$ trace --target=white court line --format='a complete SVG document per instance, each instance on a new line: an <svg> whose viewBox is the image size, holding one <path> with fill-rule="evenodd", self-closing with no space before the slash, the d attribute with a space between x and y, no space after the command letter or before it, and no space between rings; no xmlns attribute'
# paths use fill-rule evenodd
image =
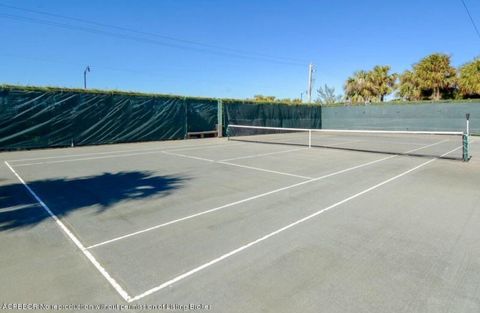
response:
<svg viewBox="0 0 480 313"><path fill-rule="evenodd" d="M95 258L83 245L79 240L62 222L38 196L25 182L21 177L12 167L7 161L4 162L11 171L23 185L27 190L50 216L63 231L74 243L86 257L102 275L111 285L119 294L125 301L130 302L133 300L124 289L118 284Z"/></svg>
<svg viewBox="0 0 480 313"><path fill-rule="evenodd" d="M113 154L105 156L82 158L53 161L39 162L29 163L25 163L15 164L16 167L29 166L33 165L50 164L61 163L72 162L101 159L116 158L126 157L151 154L162 153L171 150L159 149L151 151L145 152L138 152L126 154ZM181 150L191 150L216 147L225 146L225 143L222 144L205 146L205 147L194 146L187 148ZM176 151L180 149L171 149ZM237 145L244 143L234 144Z"/></svg>
<svg viewBox="0 0 480 313"><path fill-rule="evenodd" d="M298 151L304 150L309 148L301 148L297 149L294 149L275 152L268 153L258 154L243 156L232 158L220 160L217 162L225 162L244 159L259 157L267 156L271 155L280 154ZM341 146L347 144L364 142L367 140L351 140L340 142L337 139L337 143L329 144L327 143L323 145L330 147L334 147ZM424 144L416 143L396 142L392 142L398 144L399 144L419 146L424 146ZM278 141L280 142L273 142L271 143L285 144L283 143L288 142L291 143L288 141L283 141L285 142ZM391 141L375 141L378 142L392 143ZM317 145L313 144L312 146L313 148ZM257 143L255 142L253 141L253 143ZM307 144L304 145L307 146ZM260 143L262 142L257 142Z"/></svg>
<svg viewBox="0 0 480 313"><path fill-rule="evenodd" d="M199 157L169 152L162 152L165 154L181 157L198 160L204 161L212 163L222 164L232 166L245 168L254 170L259 171L271 173L288 176L305 179L311 179L311 177L308 177L289 173L271 170L260 168L241 165L225 162L220 161L216 161L212 159L210 159Z"/></svg>
<svg viewBox="0 0 480 313"><path fill-rule="evenodd" d="M188 145L177 147L171 147L174 149L165 148L167 147L161 149L159 148L137 149L117 150L101 152L97 152L77 154L72 154L60 155L48 157L27 158L19 159L5 160L11 164L15 162L28 161L55 159L63 158L76 157L93 156L97 155L112 154L122 153L135 152L156 151L161 150L172 150L188 148L192 148L209 147L214 146L225 145L225 143L221 144ZM78 146L77 148L85 148L82 146ZM87 146L90 147L92 146ZM44 151L46 150L41 150Z"/></svg>
<svg viewBox="0 0 480 313"><path fill-rule="evenodd" d="M153 288L148 290L143 293L132 298L129 302L133 302L159 291L198 272L207 268L228 258L264 241L285 231L309 220L332 209L350 201L391 182L429 164L438 159L439 158L434 158L421 164L377 184L327 207L309 215L261 237L210 261L188 271ZM441 156L442 157L458 149L457 148Z"/></svg>
<svg viewBox="0 0 480 313"><path fill-rule="evenodd" d="M396 157L397 156L390 156L372 161L341 170L302 182L290 185L244 199L204 211L167 222L157 225L138 231L124 235L89 246L87 249L95 248L100 246L141 234L161 228L167 226L204 215L230 207L264 197L303 185L347 172L379 162Z"/></svg>
<svg viewBox="0 0 480 313"><path fill-rule="evenodd" d="M293 149L281 151L266 153L250 155L232 158L220 160L217 162L226 162L236 160L252 158L280 154L304 150L309 148L296 148L298 149Z"/></svg>
<svg viewBox="0 0 480 313"><path fill-rule="evenodd" d="M214 208L167 222L150 227L145 229L120 236L86 247L89 249L97 247L134 236L138 235L164 227L180 222L194 218L217 211L240 204L260 198L286 190L324 179L350 171L373 164L393 158L398 157L398 155L394 155L379 159L358 165L345 169L305 181L280 188L244 199ZM405 153L409 153L423 149L445 142L445 140L419 148L405 152ZM450 152L456 151L454 149Z"/></svg>
<svg viewBox="0 0 480 313"><path fill-rule="evenodd" d="M142 152L126 154L111 155L96 157L83 158L52 161L43 162L25 163L15 164L16 167L20 167L36 165L49 164L63 163L72 162L91 160L93 160L115 158L127 157L141 155L146 155L151 154L162 153L163 151L159 150L161 151Z"/></svg>
<svg viewBox="0 0 480 313"><path fill-rule="evenodd" d="M122 150L118 150L102 152L89 153L77 154L70 154L60 155L48 157L29 158L6 160L11 164L17 162L31 161L46 160L55 159L59 159L75 157L82 157L100 155L110 154L125 153L132 152L153 151L158 150L158 148L152 148L150 149L140 149L136 150L134 149Z"/></svg>
<svg viewBox="0 0 480 313"><path fill-rule="evenodd" d="M305 221L319 214L340 204L348 201L361 194L358 194L342 201L330 207L317 212L310 216L302 219L286 226L281 229L267 235L233 251L179 276L145 292L133 298L131 298L128 294L110 275L94 257L83 245L76 237L61 221L38 196L25 182L10 165L6 160L5 163L7 166L28 191L64 232L75 244L102 275L106 279L125 301L132 302L158 291L203 269L221 261L264 240ZM392 158L397 156L390 156L385 158L353 167L357 168ZM412 169L408 172L434 161L436 159L432 159ZM362 194L381 186L377 185L367 190L362 192ZM194 215L197 216L205 214L210 212L205 211ZM237 202L236 204L249 201L247 199ZM306 181L295 185L301 185L311 181ZM288 186L280 189L282 190L294 187ZM350 168L339 172L344 172L354 169ZM335 173L324 176L326 177L335 175ZM185 220L187 217L176 221ZM261 195L254 197L258 199ZM408 173L405 171L402 176ZM320 177L313 180L320 180ZM462 147L450 151L452 152ZM398 176L389 180L398 178ZM388 183L386 181L380 184ZM275 191L268 193L269 195ZM223 207L215 209L218 210ZM213 212L213 210L208 211ZM174 222L173 220L170 224Z"/></svg>
<svg viewBox="0 0 480 313"><path fill-rule="evenodd" d="M228 147L241 145L245 145L247 143L241 143L243 142L237 143L228 143L228 141L224 141L226 142L220 144L216 144L200 146L197 145L195 146L186 147L182 148L183 147L172 149L164 149L164 151L174 151L172 152L180 151L195 150L202 149L203 147L207 148L224 147Z"/></svg>
<svg viewBox="0 0 480 313"><path fill-rule="evenodd" d="M192 159L204 161L211 162L215 162L215 160L211 159L204 158L193 156L186 155L172 152L163 151L162 153L169 155L182 157Z"/></svg>
<svg viewBox="0 0 480 313"><path fill-rule="evenodd" d="M305 179L312 179L312 177L305 176L282 172L271 170L255 167L237 164L232 163L228 162L218 161L215 163L223 164L231 166L239 167L249 169L266 172L277 174L294 177Z"/></svg>

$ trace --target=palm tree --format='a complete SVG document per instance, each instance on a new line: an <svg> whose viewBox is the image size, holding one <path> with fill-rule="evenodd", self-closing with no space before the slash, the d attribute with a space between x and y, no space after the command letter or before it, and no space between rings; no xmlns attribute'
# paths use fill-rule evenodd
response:
<svg viewBox="0 0 480 313"><path fill-rule="evenodd" d="M348 78L344 86L345 93L346 99L354 103L358 103L370 101L372 100L372 95L369 76L367 72L362 70L355 72L353 76Z"/></svg>
<svg viewBox="0 0 480 313"><path fill-rule="evenodd" d="M459 77L458 84L460 95L465 98L472 97L476 97L474 98L480 97L480 58L477 58L470 62L460 67L459 72Z"/></svg>
<svg viewBox="0 0 480 313"><path fill-rule="evenodd" d="M420 62L414 65L413 71L415 74L416 79L418 79L419 85L422 90L432 90L432 100L440 100L442 96L440 91L455 88L456 82L456 69L450 65L450 56L444 54L436 53L423 58Z"/></svg>
<svg viewBox="0 0 480 313"><path fill-rule="evenodd" d="M410 71L411 70L407 70L402 74L400 76L400 82L398 88L398 95L404 99L408 101L413 101L421 99L421 90L419 82L414 72Z"/></svg>
<svg viewBox="0 0 480 313"><path fill-rule="evenodd" d="M353 102L356 102L354 98L358 95L357 82L355 78L356 77L349 77L345 83L344 88L344 89L346 100Z"/></svg>
<svg viewBox="0 0 480 313"><path fill-rule="evenodd" d="M390 66L375 66L372 71L369 72L369 79L373 90L373 94L375 98L383 102L386 95L391 93L395 87L396 82L398 75L395 73L389 75Z"/></svg>
<svg viewBox="0 0 480 313"><path fill-rule="evenodd" d="M389 66L376 66L370 71L356 71L353 76L348 78L344 86L345 94L348 101L355 102L384 101L385 96L393 91L397 78L397 74L389 74L390 68Z"/></svg>

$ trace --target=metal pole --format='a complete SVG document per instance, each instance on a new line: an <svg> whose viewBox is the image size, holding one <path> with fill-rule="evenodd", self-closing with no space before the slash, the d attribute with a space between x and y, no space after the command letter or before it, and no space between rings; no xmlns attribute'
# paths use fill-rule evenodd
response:
<svg viewBox="0 0 480 313"><path fill-rule="evenodd" d="M224 114L223 109L224 109L222 100L218 100L217 105L217 136L219 137L223 137L223 120Z"/></svg>
<svg viewBox="0 0 480 313"><path fill-rule="evenodd" d="M307 89L308 99L308 103L311 103L311 99L312 83L312 78L313 64L311 63L309 64L308 73L308 84Z"/></svg>
<svg viewBox="0 0 480 313"><path fill-rule="evenodd" d="M84 89L87 89L87 84L86 80L87 72L90 72L90 68L91 67L87 66L84 71Z"/></svg>
<svg viewBox="0 0 480 313"><path fill-rule="evenodd" d="M462 139L463 143L463 160L465 161L469 161L471 157L470 155L469 146L469 132L470 134L469 123L470 113L467 113L466 116L466 129Z"/></svg>
<svg viewBox="0 0 480 313"><path fill-rule="evenodd" d="M469 123L470 113L467 113L466 116L466 134L469 135L470 133L469 127Z"/></svg>
<svg viewBox="0 0 480 313"><path fill-rule="evenodd" d="M312 63L309 64L308 83L308 87L307 91L308 99L308 103L311 103L312 101L312 92L314 80L315 65Z"/></svg>

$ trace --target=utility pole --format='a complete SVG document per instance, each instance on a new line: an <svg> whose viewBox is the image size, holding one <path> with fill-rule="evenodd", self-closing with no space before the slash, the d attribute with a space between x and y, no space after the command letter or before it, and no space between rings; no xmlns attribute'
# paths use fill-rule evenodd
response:
<svg viewBox="0 0 480 313"><path fill-rule="evenodd" d="M314 76L315 69L315 65L312 63L310 63L308 69L308 82L307 91L308 99L308 103L311 103L312 101L312 91L314 79L313 74Z"/></svg>
<svg viewBox="0 0 480 313"><path fill-rule="evenodd" d="M86 80L87 72L90 72L90 68L91 67L87 66L84 71L84 89L87 89L87 84Z"/></svg>

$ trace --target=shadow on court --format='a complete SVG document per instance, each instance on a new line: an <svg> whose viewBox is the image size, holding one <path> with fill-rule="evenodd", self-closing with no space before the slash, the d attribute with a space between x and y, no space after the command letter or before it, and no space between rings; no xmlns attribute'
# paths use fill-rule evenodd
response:
<svg viewBox="0 0 480 313"><path fill-rule="evenodd" d="M172 176L155 176L149 172L132 171L134 172L104 173L100 175L69 179L65 178L42 180L27 182L29 187L35 192L58 217L66 216L74 211L90 208L94 208L99 215L121 201L144 199L152 197L166 197L176 189L181 188L187 178ZM50 217L21 183L0 186L0 231L12 230L17 228L34 226ZM139 208L133 205L128 208L134 210Z"/></svg>

